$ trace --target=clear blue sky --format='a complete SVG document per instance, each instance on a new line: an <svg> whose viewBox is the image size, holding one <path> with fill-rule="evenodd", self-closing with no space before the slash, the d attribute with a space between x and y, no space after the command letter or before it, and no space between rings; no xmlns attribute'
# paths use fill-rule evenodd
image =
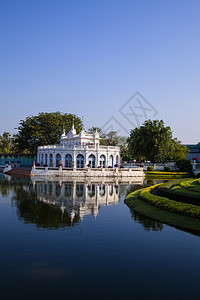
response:
<svg viewBox="0 0 200 300"><path fill-rule="evenodd" d="M171 126L175 136L184 143L195 143L200 142L200 0L153 1L105 0L98 1L72 0L35 0L13 1L1 0L0 5L0 91L1 106L0 135L5 131L15 132L20 120L43 111L48 112L58 111L73 113L83 117L86 130L92 126L102 126L112 115L129 130L134 127L119 113L120 107L138 90L158 112L156 118L165 120L166 125Z"/></svg>

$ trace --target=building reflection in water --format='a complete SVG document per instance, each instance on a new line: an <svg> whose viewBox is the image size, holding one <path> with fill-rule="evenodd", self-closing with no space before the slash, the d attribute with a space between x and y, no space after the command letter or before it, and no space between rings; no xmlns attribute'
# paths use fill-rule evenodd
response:
<svg viewBox="0 0 200 300"><path fill-rule="evenodd" d="M119 186L117 182L102 183L102 182L97 183L87 182L79 182L75 181L71 182L63 181L47 181L33 178L32 180L34 188L37 194L37 199L42 202L47 204L52 205L59 207L63 213L65 212L68 214L72 222L76 214L82 220L84 216L92 214L95 218L98 215L99 207L104 206L114 205L119 203Z"/></svg>

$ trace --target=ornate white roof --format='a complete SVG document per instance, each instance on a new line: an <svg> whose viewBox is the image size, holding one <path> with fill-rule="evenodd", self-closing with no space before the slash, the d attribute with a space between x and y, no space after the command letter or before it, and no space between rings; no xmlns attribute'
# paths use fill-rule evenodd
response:
<svg viewBox="0 0 200 300"><path fill-rule="evenodd" d="M83 128L79 134L76 133L76 129L74 128L74 124L73 124L71 129L66 135L66 131L64 130L62 135L61 136L60 141L61 139L61 144L70 142L73 143L76 141L76 144L94 144L99 143L100 137L98 132L97 131L94 133L86 133L84 129Z"/></svg>

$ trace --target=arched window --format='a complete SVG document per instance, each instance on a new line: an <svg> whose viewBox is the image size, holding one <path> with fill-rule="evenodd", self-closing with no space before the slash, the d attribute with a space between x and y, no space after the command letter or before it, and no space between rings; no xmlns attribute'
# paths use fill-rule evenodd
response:
<svg viewBox="0 0 200 300"><path fill-rule="evenodd" d="M91 168L95 168L95 157L92 153L89 157L89 165Z"/></svg>
<svg viewBox="0 0 200 300"><path fill-rule="evenodd" d="M49 195L52 195L53 187L52 183L50 181L48 184L48 189Z"/></svg>
<svg viewBox="0 0 200 300"><path fill-rule="evenodd" d="M89 185L88 186L88 196L91 197L95 196L95 185L93 184Z"/></svg>
<svg viewBox="0 0 200 300"><path fill-rule="evenodd" d="M62 155L58 154L56 156L56 167L59 167L61 164L61 156Z"/></svg>
<svg viewBox="0 0 200 300"><path fill-rule="evenodd" d="M65 167L70 168L72 168L72 156L70 154L66 154L65 159Z"/></svg>
<svg viewBox="0 0 200 300"><path fill-rule="evenodd" d="M65 197L71 197L73 192L72 185L71 183L67 183L65 186Z"/></svg>
<svg viewBox="0 0 200 300"><path fill-rule="evenodd" d="M47 166L47 154L45 154L45 163Z"/></svg>
<svg viewBox="0 0 200 300"><path fill-rule="evenodd" d="M109 160L109 166L113 167L113 155L110 155Z"/></svg>
<svg viewBox="0 0 200 300"><path fill-rule="evenodd" d="M49 160L50 167L53 167L53 155L51 154L50 153Z"/></svg>
<svg viewBox="0 0 200 300"><path fill-rule="evenodd" d="M104 155L101 155L100 158L100 166L103 168L105 168L106 159Z"/></svg>
<svg viewBox="0 0 200 300"><path fill-rule="evenodd" d="M56 185L55 194L58 198L59 197L61 192L61 188L59 184Z"/></svg>
<svg viewBox="0 0 200 300"><path fill-rule="evenodd" d="M117 154L116 159L116 164L119 164L119 156Z"/></svg>
<svg viewBox="0 0 200 300"><path fill-rule="evenodd" d="M103 196L101 197L105 196L105 184L101 184L99 187L99 192L100 196Z"/></svg>
<svg viewBox="0 0 200 300"><path fill-rule="evenodd" d="M82 154L78 154L77 157L76 162L77 160L77 168L83 168L84 166L84 158Z"/></svg>
<svg viewBox="0 0 200 300"><path fill-rule="evenodd" d="M113 185L109 185L109 195L112 196L113 194Z"/></svg>
<svg viewBox="0 0 200 300"><path fill-rule="evenodd" d="M76 184L76 195L79 199L80 198L83 196L84 196L84 185L82 184Z"/></svg>

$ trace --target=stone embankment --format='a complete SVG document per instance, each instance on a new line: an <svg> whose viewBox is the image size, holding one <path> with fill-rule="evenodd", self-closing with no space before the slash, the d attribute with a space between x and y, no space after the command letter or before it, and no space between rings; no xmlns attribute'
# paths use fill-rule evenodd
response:
<svg viewBox="0 0 200 300"><path fill-rule="evenodd" d="M40 176L71 177L93 177L91 178L98 177L111 177L115 178L126 177L144 177L145 175L142 168L138 167L134 168L89 168L69 169L60 167L33 167L31 171L31 174L35 176Z"/></svg>

